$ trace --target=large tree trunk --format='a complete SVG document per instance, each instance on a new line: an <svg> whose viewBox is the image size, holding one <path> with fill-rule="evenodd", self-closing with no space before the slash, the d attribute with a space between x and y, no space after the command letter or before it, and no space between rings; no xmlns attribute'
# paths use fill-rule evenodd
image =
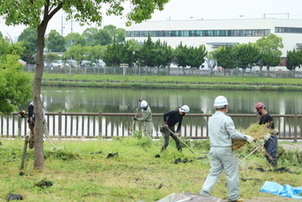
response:
<svg viewBox="0 0 302 202"><path fill-rule="evenodd" d="M34 163L34 169L40 170L44 169L44 160L43 137L44 130L43 123L43 118L42 103L40 98L41 90L41 83L43 74L44 64L44 58L43 54L44 50L44 38L47 25L47 23L43 22L38 26L38 36L37 40L38 48L37 46L36 68L34 80L34 85L33 89L34 93L34 100L35 116L34 139L34 156L35 154Z"/></svg>

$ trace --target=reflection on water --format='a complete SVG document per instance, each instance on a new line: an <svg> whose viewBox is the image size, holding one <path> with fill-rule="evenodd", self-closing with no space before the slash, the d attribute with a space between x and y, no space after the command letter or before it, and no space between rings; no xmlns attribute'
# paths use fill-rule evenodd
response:
<svg viewBox="0 0 302 202"><path fill-rule="evenodd" d="M102 88L76 88L42 87L43 100L43 105L47 112L97 112L116 113L120 112L127 113L133 113L138 107L138 101L141 97L147 101L151 107L153 113L163 113L175 109L184 104L190 105L191 113L201 113L210 114L214 112L213 107L213 102L216 96L221 95L226 96L229 102L229 113L244 114L248 114L255 113L254 105L260 101L265 103L270 114L300 114L302 111L302 94L295 92L261 91L249 91L195 90L163 89L124 89ZM27 105L19 107L23 109L27 109Z"/></svg>

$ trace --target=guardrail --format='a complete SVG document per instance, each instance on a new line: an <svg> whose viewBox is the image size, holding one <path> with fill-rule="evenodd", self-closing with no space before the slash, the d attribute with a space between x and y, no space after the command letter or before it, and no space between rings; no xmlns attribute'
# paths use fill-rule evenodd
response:
<svg viewBox="0 0 302 202"><path fill-rule="evenodd" d="M57 113L46 113L45 133L50 137L55 138L105 138L110 139L116 137L123 137L131 135L137 132L141 131L142 123L137 121L133 122L132 118L136 115L132 113L65 113L59 112ZM302 139L302 115L300 114L282 115L272 114L275 124L275 129L281 133L279 139L298 141ZM182 126L181 135L184 137L191 139L208 139L208 128L207 123L211 114L193 114L189 113L184 117ZM7 138L21 137L27 134L29 131L27 124L27 120L19 117L17 113L14 113L10 115L0 115L0 137ZM235 125L237 129L248 127L250 124L258 122L255 114L227 114L233 118ZM162 123L162 118L163 114L159 113L153 113L153 119L154 129L153 138L157 139L162 136L159 130Z"/></svg>

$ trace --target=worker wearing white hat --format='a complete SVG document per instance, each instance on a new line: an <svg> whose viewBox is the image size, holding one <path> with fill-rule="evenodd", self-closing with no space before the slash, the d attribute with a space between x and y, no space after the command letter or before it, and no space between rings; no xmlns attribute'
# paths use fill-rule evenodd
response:
<svg viewBox="0 0 302 202"><path fill-rule="evenodd" d="M230 202L238 202L243 200L238 199L239 197L239 183L238 164L238 160L236 156L232 150L232 139L241 139L251 142L255 139L253 137L243 134L236 130L232 118L226 115L228 108L228 100L223 96L217 96L214 102L214 107L216 111L209 119L208 126L209 132L210 144L211 168L210 173L207 177L203 185L202 190L200 190L200 194L204 195L209 196L213 186L214 186L223 170L225 171L227 178L227 188L229 193L228 200Z"/></svg>
<svg viewBox="0 0 302 202"><path fill-rule="evenodd" d="M163 121L164 121L162 129L161 128L164 138L164 144L162 147L161 151L165 151L168 146L170 141L170 137L172 137L174 140L176 144L176 147L178 151L182 151L182 146L181 142L178 137L177 137L181 129L181 128L183 117L184 116L188 113L189 113L190 109L188 105L183 105L177 110L172 111L168 112L163 115ZM175 130L174 126L177 124L178 123L177 129Z"/></svg>
<svg viewBox="0 0 302 202"><path fill-rule="evenodd" d="M134 121L142 121L143 123L143 135L148 136L152 138L153 128L154 128L153 126L152 117L152 113L151 109L146 100L142 100L140 104L141 112L141 117L137 118L133 118Z"/></svg>

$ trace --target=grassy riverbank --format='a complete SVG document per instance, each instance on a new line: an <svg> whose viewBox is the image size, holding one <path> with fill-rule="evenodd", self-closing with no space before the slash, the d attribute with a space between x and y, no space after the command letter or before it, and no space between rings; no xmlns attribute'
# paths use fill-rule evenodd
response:
<svg viewBox="0 0 302 202"><path fill-rule="evenodd" d="M105 87L134 88L175 88L198 89L225 89L234 90L232 89L241 90L275 90L282 91L287 90L298 91L302 90L302 80L298 78L277 78L255 77L231 77L227 76L223 77L211 77L189 76L133 76L111 75L96 75L76 74L72 75L62 74L55 74L45 73L43 77L42 85L53 86L66 86L89 87Z"/></svg>
<svg viewBox="0 0 302 202"><path fill-rule="evenodd" d="M101 139L88 141L82 140L73 141L69 140L51 140L58 149L54 150L52 145L45 141L45 168L43 172L32 170L34 150L29 150L27 155L26 168L20 173L19 167L21 162L23 139L0 139L0 191L0 201L4 201L6 194L11 193L22 194L24 201L37 202L60 202L64 201L75 202L85 201L90 202L113 202L120 201L135 202L142 201L147 202L156 201L172 193L178 193L187 192L198 193L208 173L210 167L207 155L209 140L202 140L186 142L196 153L191 152L185 147L181 153L176 151L173 140L165 153L158 153L163 140L153 141L149 139L132 136L133 137L117 138L111 141ZM301 162L296 158L301 157L301 152L283 153L279 160L279 168L284 167L289 170L270 171L263 156L264 152L260 149L240 164L240 173L241 197L253 201L260 201L254 197L261 197L261 201L269 201L275 195L259 192L265 181L273 181L283 185L288 184L294 187L300 186ZM227 198L226 179L223 173L213 190L212 195L221 198ZM240 159L247 155L258 143L254 143L238 151L238 155ZM42 180L52 183L52 186L38 186ZM276 201L282 201L286 198L278 197ZM118 155L108 158L109 153ZM278 148L282 151L282 145Z"/></svg>

